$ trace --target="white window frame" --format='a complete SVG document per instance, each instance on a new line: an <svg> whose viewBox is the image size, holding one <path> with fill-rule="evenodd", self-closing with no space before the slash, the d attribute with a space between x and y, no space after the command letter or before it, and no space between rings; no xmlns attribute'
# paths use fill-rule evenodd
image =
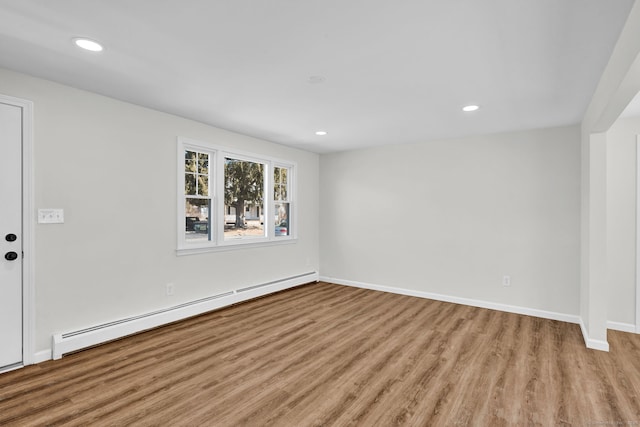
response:
<svg viewBox="0 0 640 427"><path fill-rule="evenodd" d="M184 137L177 137L177 255L183 255L275 245L295 243L297 239L297 229L296 180L297 166L296 162L271 157L254 153L250 153ZM264 203L263 208L265 237L249 237L225 240L224 235L224 163L226 158L230 158L265 164L264 195ZM210 224L211 228L211 240L194 242L188 241L185 237L185 159L184 154L185 150L190 150L209 153L209 188L211 200ZM288 168L289 236L275 236L275 224L267 219L274 217L274 180L273 175L274 167Z"/></svg>
<svg viewBox="0 0 640 427"><path fill-rule="evenodd" d="M287 199L280 201L275 200L274 182L271 182L269 190L269 195L274 211L271 213L275 214L275 204L280 203L289 203L289 215L287 227L289 228L289 236L274 236L278 239L292 236L296 225L297 217L296 213L294 211L295 205L292 201L294 196L295 174L296 172L294 167L290 164L278 162L274 162L270 174L272 180L273 178L275 168L287 169ZM274 229L275 225L270 221L269 221Z"/></svg>

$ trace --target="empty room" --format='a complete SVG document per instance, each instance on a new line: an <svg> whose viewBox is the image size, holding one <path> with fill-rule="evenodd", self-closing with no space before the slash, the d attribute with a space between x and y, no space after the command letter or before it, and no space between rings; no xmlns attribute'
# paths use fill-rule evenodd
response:
<svg viewBox="0 0 640 427"><path fill-rule="evenodd" d="M267 1L245 0L0 0L0 426L383 426L640 425L640 197L640 0Z"/></svg>

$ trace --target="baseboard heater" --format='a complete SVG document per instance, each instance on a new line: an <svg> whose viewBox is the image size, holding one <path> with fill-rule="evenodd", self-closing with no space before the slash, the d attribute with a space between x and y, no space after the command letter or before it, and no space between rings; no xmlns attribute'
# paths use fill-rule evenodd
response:
<svg viewBox="0 0 640 427"><path fill-rule="evenodd" d="M52 359L59 359L65 354L110 341L180 320L201 314L247 300L319 280L319 274L315 272L310 272L279 280L245 287L156 311L78 330L60 334L54 334L52 341Z"/></svg>

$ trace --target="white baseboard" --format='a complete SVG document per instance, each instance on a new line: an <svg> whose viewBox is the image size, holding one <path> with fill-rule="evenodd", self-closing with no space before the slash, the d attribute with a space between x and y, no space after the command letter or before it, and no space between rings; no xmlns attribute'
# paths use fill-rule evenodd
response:
<svg viewBox="0 0 640 427"><path fill-rule="evenodd" d="M587 348L608 352L609 350L609 342L602 340L591 339L588 334L586 327L581 318L580 325L584 340Z"/></svg>
<svg viewBox="0 0 640 427"><path fill-rule="evenodd" d="M46 349L48 350L45 350L34 353L32 360L33 364L36 364L44 362L52 359L52 350L50 349Z"/></svg>
<svg viewBox="0 0 640 427"><path fill-rule="evenodd" d="M23 363L18 363L7 368L0 369L0 373L3 373L22 368L29 365L41 363L52 359L52 353L50 349L48 349L33 354L31 358L25 357Z"/></svg>
<svg viewBox="0 0 640 427"><path fill-rule="evenodd" d="M271 282L240 288L199 300L182 304L177 306L129 318L70 332L54 334L52 340L52 349L50 358L57 359L61 358L64 354L120 338L204 313L258 297L319 280L318 272L311 272Z"/></svg>
<svg viewBox="0 0 640 427"><path fill-rule="evenodd" d="M619 322L609 321L607 323L607 329L609 329L624 332L633 333L637 333L636 328L634 324L623 323Z"/></svg>
<svg viewBox="0 0 640 427"><path fill-rule="evenodd" d="M525 315L577 324L581 323L580 316L536 309L472 299L414 290L372 284L329 277L321 276L320 280L332 283L374 290L417 297L470 306L490 309L512 313Z"/></svg>

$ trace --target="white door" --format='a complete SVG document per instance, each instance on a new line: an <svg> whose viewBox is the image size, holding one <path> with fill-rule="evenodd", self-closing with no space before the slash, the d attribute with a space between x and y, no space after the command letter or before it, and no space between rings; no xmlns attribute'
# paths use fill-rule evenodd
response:
<svg viewBox="0 0 640 427"><path fill-rule="evenodd" d="M22 177L22 131L23 109L17 106L0 102L0 371L12 365L19 365L23 362L22 287Z"/></svg>

